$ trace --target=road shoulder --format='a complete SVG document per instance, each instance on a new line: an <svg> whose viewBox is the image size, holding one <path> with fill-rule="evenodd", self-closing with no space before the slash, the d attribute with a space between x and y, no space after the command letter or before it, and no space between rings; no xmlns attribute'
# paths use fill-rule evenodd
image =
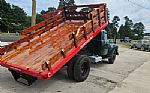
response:
<svg viewBox="0 0 150 93"><path fill-rule="evenodd" d="M108 93L149 93L150 89L150 84L149 86L150 82L150 61L148 62L146 62L141 66L129 75L125 80L116 86L116 88L115 88L111 91Z"/></svg>

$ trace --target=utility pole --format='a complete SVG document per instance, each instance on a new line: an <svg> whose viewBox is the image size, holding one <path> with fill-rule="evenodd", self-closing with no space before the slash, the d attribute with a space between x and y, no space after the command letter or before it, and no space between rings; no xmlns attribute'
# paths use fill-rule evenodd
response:
<svg viewBox="0 0 150 93"><path fill-rule="evenodd" d="M32 17L31 24L33 27L36 23L36 0L32 0Z"/></svg>

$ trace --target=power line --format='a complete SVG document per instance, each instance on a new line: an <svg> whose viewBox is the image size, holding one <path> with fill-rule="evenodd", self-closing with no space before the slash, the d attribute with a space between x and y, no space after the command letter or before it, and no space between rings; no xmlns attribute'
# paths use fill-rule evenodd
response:
<svg viewBox="0 0 150 93"><path fill-rule="evenodd" d="M150 8L145 7L139 4L132 1L127 0L129 1L129 2L137 6L150 11Z"/></svg>

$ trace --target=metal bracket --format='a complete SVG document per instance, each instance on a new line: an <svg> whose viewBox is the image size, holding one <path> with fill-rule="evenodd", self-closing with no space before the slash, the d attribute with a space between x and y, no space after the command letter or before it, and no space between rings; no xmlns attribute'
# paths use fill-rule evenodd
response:
<svg viewBox="0 0 150 93"><path fill-rule="evenodd" d="M12 74L12 75L16 81L25 85L29 86L33 84L37 79L36 77L30 76L26 74L15 71L16 70L9 69L9 70Z"/></svg>

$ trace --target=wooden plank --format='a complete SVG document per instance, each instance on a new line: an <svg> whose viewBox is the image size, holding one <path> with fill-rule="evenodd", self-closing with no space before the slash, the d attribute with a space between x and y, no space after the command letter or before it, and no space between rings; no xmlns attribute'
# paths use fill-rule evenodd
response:
<svg viewBox="0 0 150 93"><path fill-rule="evenodd" d="M100 7L98 8L100 12L104 11L104 5L100 5L102 6L98 6Z"/></svg>
<svg viewBox="0 0 150 93"><path fill-rule="evenodd" d="M100 6L104 5L106 3L101 3L103 4L95 4L85 5L81 5L71 6L67 6L66 9L70 9L72 8L75 9L73 8L85 7L94 8L98 8Z"/></svg>
<svg viewBox="0 0 150 93"><path fill-rule="evenodd" d="M105 12L104 11L100 13L100 17L103 18L101 17L105 17Z"/></svg>
<svg viewBox="0 0 150 93"><path fill-rule="evenodd" d="M98 17L94 17L93 19L93 23L94 25L98 25Z"/></svg>
<svg viewBox="0 0 150 93"><path fill-rule="evenodd" d="M56 16L46 20L40 23L35 25L36 26L33 26L21 31L21 35L25 35L33 33L34 31L40 29L40 28L45 26L53 22L55 22L55 21L60 19L63 18L63 15L61 14L57 15Z"/></svg>
<svg viewBox="0 0 150 93"><path fill-rule="evenodd" d="M97 9L98 15L98 20L100 28L101 26L101 17L100 12L101 14L100 9Z"/></svg>
<svg viewBox="0 0 150 93"><path fill-rule="evenodd" d="M99 14L98 13L97 10L95 10L91 12L92 16L95 17Z"/></svg>
<svg viewBox="0 0 150 93"><path fill-rule="evenodd" d="M61 24L62 22L63 24L63 19L59 19L61 20L58 20L53 23L53 27L55 27Z"/></svg>
<svg viewBox="0 0 150 93"><path fill-rule="evenodd" d="M26 42L30 39L32 39L34 37L39 35L45 31L52 28L54 24L54 26L60 25L59 24L63 21L61 20L62 21L57 21L55 22L57 23L46 26L46 28L43 28L37 31L32 34L21 39L9 45L5 46L5 47L0 49L0 54L3 55L4 53L5 52L11 49L13 49L20 45L21 43ZM59 18L59 17L58 16L58 18ZM57 18L56 17L56 19L57 19ZM53 21L53 20L52 19L52 21Z"/></svg>
<svg viewBox="0 0 150 93"><path fill-rule="evenodd" d="M92 24L91 23L92 21L91 20L86 23L84 25L85 28L88 35L91 31L92 26L91 28Z"/></svg>
<svg viewBox="0 0 150 93"><path fill-rule="evenodd" d="M45 13L47 14L42 15L43 17L43 18L47 19L51 17L52 16L53 18L53 15L57 15L58 13L63 11L63 7L61 8L60 8L51 12Z"/></svg>
<svg viewBox="0 0 150 93"><path fill-rule="evenodd" d="M60 32L65 34L61 34L63 35L67 35L68 32L65 33L63 32L64 31ZM38 49L40 49L41 48L45 45L39 47L38 45ZM61 40L62 38L57 37ZM55 44L53 42L50 43ZM56 39L57 41L59 40L57 39ZM49 43L44 43L47 44ZM45 35L47 35L46 33ZM61 36L61 37L62 37L63 36ZM68 37L69 37L70 36L68 36ZM56 43L57 45L57 42ZM31 50L30 49L30 51L31 51ZM36 49L36 51L37 51L37 50Z"/></svg>
<svg viewBox="0 0 150 93"><path fill-rule="evenodd" d="M67 19L65 20L88 20L88 17L75 16L69 16L65 18Z"/></svg>
<svg viewBox="0 0 150 93"><path fill-rule="evenodd" d="M86 15L90 12L77 12L75 11L71 12L73 11L69 12L71 11L66 11L66 14L69 15Z"/></svg>

